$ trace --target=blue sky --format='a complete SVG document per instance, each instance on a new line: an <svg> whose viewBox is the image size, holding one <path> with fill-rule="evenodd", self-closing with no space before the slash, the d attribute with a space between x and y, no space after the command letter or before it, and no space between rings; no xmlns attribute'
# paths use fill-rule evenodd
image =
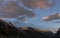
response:
<svg viewBox="0 0 60 38"><path fill-rule="evenodd" d="M60 0L56 0L56 2L54 6L53 6L49 9L37 9L37 8L32 11L36 14L34 18L26 18L26 21L24 22L19 21L15 18L10 18L5 20L8 21L12 22L15 26L19 27L23 26L23 27L27 26L28 28L28 26L41 29L44 30L48 30L56 28L59 28L60 27L60 23L53 23L56 21L60 21L60 19L58 20L49 21L47 22L48 21L43 21L42 18L43 17L47 16L54 13L59 13L60 15ZM18 23L15 22L18 21ZM24 7L24 6L23 5L23 7ZM28 9L27 8L27 10L28 10ZM25 22L26 22L26 23L25 24Z"/></svg>
<svg viewBox="0 0 60 38"><path fill-rule="evenodd" d="M36 17L30 20L29 21L29 22L35 24L30 27L35 27L41 29L45 29L49 30L50 29L59 28L60 27L60 23L54 23L52 22L59 21L60 21L60 20L56 20L50 21L48 22L40 20L43 19L41 18L47 16L54 13L60 13L60 0L56 0L56 4L50 9L42 9L44 10L38 9L34 10L34 12L36 15Z"/></svg>

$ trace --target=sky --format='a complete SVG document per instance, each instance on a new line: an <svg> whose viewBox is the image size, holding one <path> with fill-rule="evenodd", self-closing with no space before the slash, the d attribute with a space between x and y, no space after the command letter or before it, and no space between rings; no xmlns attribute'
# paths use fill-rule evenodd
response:
<svg viewBox="0 0 60 38"><path fill-rule="evenodd" d="M50 16L53 15L57 13L57 14L60 14L60 0L54 0L55 1L54 4L53 3L49 5L49 3L48 4L45 4L45 2L43 1L42 2L35 1L35 2L34 1L29 3L29 4L27 0L19 0L16 2L16 0L13 0L13 2L11 0L4 0L0 2L4 2L0 4L0 18L8 22L12 22L16 27L33 27L33 28L38 28L43 30L54 30L55 29L56 30L57 28L60 28L60 19L57 19L55 20L55 17L54 20L49 20L49 21L46 21L46 20L45 21L42 18L50 15ZM16 2L17 3L17 5L15 5L15 3L13 4L13 2ZM8 2L11 1L11 3ZM42 6L41 4L43 4ZM10 8L13 7L13 8ZM24 2L24 1L26 1ZM37 3L35 4L35 3ZM16 6L14 7L14 6ZM14 10L12 11L12 10ZM18 3L17 2L18 2ZM33 3L34 2L34 3ZM5 4L6 3L6 4ZM28 4L27 3L28 3ZM12 4L12 5L11 5ZM53 4L53 5L52 4ZM9 5L10 5L10 6ZM7 11L8 10L8 11ZM60 17L59 18L60 18Z"/></svg>

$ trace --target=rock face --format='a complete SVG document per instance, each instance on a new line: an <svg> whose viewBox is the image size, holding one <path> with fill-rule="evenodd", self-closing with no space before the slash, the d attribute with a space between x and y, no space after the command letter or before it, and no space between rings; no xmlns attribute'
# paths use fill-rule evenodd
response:
<svg viewBox="0 0 60 38"><path fill-rule="evenodd" d="M45 30L41 30L34 28L28 27L20 28L22 27L16 28L12 23L8 23L0 19L0 38L60 38L60 28L56 34L55 34L50 31L45 31L47 30L43 31Z"/></svg>

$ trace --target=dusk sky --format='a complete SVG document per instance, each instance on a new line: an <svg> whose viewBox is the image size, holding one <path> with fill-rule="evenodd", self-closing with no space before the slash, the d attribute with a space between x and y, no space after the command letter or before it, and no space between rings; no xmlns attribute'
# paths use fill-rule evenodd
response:
<svg viewBox="0 0 60 38"><path fill-rule="evenodd" d="M49 3L48 4L44 4L46 2L42 1L43 3L40 3L41 1L39 2L38 1L35 1L35 2L34 1L29 3L29 4L27 0L18 0L17 2L16 0L13 0L13 2L12 2L12 0L3 0L3 1L1 1L2 3L0 3L0 18L6 21L12 22L16 27L22 27L22 26L25 27L26 26L26 27L33 27L33 28L38 28L43 30L55 30L55 29L60 28L60 18L59 19L56 19L55 18L52 20L47 21L42 19L43 17L49 16L49 15L60 14L60 0L53 0L52 2L50 2L51 4L49 5ZM14 4L12 4L13 2L16 2L18 4L18 6L16 5L16 7L14 7L15 6L14 4L16 4L14 3ZM13 6L12 11L10 7ZM11 4L8 2L11 1L12 2ZM9 6L9 4L12 6ZM30 3L32 3L31 5ZM43 4L42 6L41 4ZM26 1L24 2L24 1ZM37 3L35 4L35 3ZM36 6L34 7L34 6ZM54 2L53 1L54 1ZM34 3L33 3L34 2ZM28 3L28 4L27 3ZM12 5L11 4L12 4ZM16 9L16 10L15 10ZM50 19L51 19L51 18Z"/></svg>

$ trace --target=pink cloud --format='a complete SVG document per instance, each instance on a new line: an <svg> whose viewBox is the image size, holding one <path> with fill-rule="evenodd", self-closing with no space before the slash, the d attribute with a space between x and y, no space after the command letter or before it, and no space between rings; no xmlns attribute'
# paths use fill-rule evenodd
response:
<svg viewBox="0 0 60 38"><path fill-rule="evenodd" d="M53 14L42 18L42 20L47 21L55 20L56 18L56 20L59 19L60 19L60 14L56 13L57 14Z"/></svg>

